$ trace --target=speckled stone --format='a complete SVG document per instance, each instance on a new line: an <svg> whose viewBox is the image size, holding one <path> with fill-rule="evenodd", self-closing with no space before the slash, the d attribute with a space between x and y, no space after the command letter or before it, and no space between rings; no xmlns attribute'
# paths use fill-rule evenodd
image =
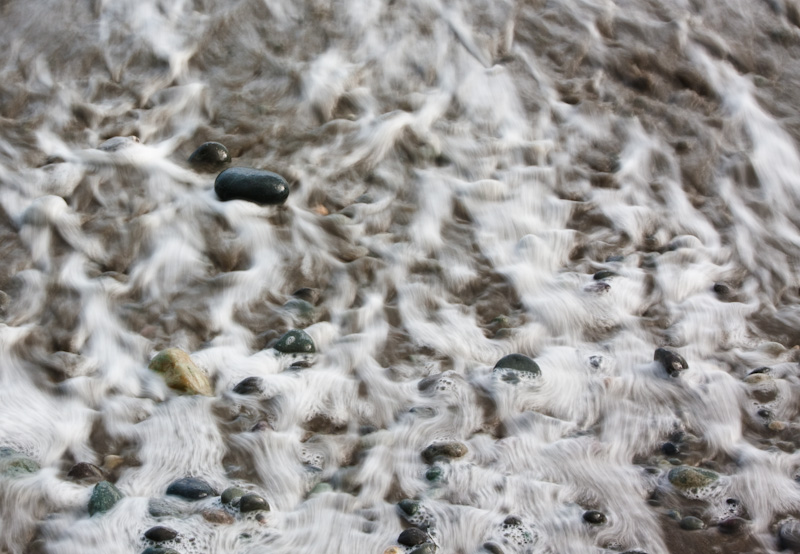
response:
<svg viewBox="0 0 800 554"><path fill-rule="evenodd" d="M425 543L428 539L428 534L417 528L413 527L402 531L397 540L398 543L405 546L417 546Z"/></svg>
<svg viewBox="0 0 800 554"><path fill-rule="evenodd" d="M149 369L161 374L167 385L174 390L184 393L194 395L198 394L209 396L213 396L213 390L207 376L196 366L187 353L177 348L169 348L158 353L149 364Z"/></svg>
<svg viewBox="0 0 800 554"><path fill-rule="evenodd" d="M718 480L719 475L712 471L700 468L695 468L686 466L682 466L671 469L668 475L668 479L672 485L679 489L685 490L704 487Z"/></svg>
<svg viewBox="0 0 800 554"><path fill-rule="evenodd" d="M105 512L111 509L123 496L121 492L114 485L107 481L102 481L96 484L91 495L88 506L89 515Z"/></svg>
<svg viewBox="0 0 800 554"><path fill-rule="evenodd" d="M313 339L305 331L296 329L289 331L282 336L274 346L275 350L284 353L297 353L304 354L317 352Z"/></svg>

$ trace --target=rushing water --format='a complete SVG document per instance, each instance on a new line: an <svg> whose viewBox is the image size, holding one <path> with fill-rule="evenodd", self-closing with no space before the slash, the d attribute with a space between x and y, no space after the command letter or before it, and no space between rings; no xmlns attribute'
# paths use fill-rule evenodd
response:
<svg viewBox="0 0 800 554"><path fill-rule="evenodd" d="M800 13L796 0L267 0L75 0L0 1L0 448L35 467L0 474L0 552L138 554L152 544L142 534L158 524L180 533L166 545L182 553L384 553L410 525L425 527L439 553L772 552L795 543L778 541L779 526L800 515L799 401L800 127ZM282 207L218 200L214 173L197 172L185 161L197 146L211 139L227 145L235 165L269 170L285 175L292 192ZM181 347L213 381L215 396L180 396L147 366L157 351ZM164 493L171 482L189 476L203 479L219 492L234 485L264 496L272 510L253 515L222 506L218 495L190 503ZM94 487L66 476L76 462L94 463L125 496L110 510L90 517L86 507ZM682 492L668 477L676 464L711 469L721 476L707 487ZM313 356L282 355L272 348L283 332L305 328L319 351ZM512 378L492 368L503 355L517 352L536 359L541 376ZM469 452L452 460L426 460L421 454L429 444L459 440ZM673 378L653 356L659 346L682 354L690 367ZM262 390L246 395L231 392L246 377L261 377ZM688 514L703 520L706 530L684 531L677 521ZM419 511L409 518L396 504L406 498L419 500ZM584 522L586 509L605 513L606 523Z"/></svg>

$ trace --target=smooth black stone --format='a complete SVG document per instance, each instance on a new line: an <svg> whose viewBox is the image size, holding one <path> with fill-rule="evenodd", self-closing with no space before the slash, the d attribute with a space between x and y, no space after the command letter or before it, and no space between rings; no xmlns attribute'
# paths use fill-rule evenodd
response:
<svg viewBox="0 0 800 554"><path fill-rule="evenodd" d="M263 380L259 377L248 377L241 381L234 387L233 392L243 395L257 394L263 391Z"/></svg>
<svg viewBox="0 0 800 554"><path fill-rule="evenodd" d="M174 539L178 536L178 532L173 529L167 527L161 526L157 526L151 528L144 533L144 537L155 542L160 542Z"/></svg>
<svg viewBox="0 0 800 554"><path fill-rule="evenodd" d="M522 520L517 516L511 515L507 517L506 517L503 523L504 525L511 526L517 526L522 524Z"/></svg>
<svg viewBox="0 0 800 554"><path fill-rule="evenodd" d="M771 419L773 417L773 413L768 409L764 408L762 408L757 411L757 415L758 415L763 418L767 419Z"/></svg>
<svg viewBox="0 0 800 554"><path fill-rule="evenodd" d="M583 515L583 519L588 523L595 525L599 525L604 524L607 520L606 516L601 512L595 510L586 511Z"/></svg>
<svg viewBox="0 0 800 554"><path fill-rule="evenodd" d="M434 466L427 471L425 476L428 481L437 481L441 479L443 472L442 467Z"/></svg>
<svg viewBox="0 0 800 554"><path fill-rule="evenodd" d="M428 539L427 533L417 528L410 528L403 531L399 536L397 540L399 544L406 546L416 546L425 543Z"/></svg>
<svg viewBox="0 0 800 554"><path fill-rule="evenodd" d="M158 546L151 546L144 550L141 554L179 554L175 549L170 548Z"/></svg>
<svg viewBox="0 0 800 554"><path fill-rule="evenodd" d="M609 270L601 270L597 272L596 272L593 277L594 280L600 280L607 279L613 277L617 275L618 274L614 272Z"/></svg>
<svg viewBox="0 0 800 554"><path fill-rule="evenodd" d="M90 515L110 510L123 496L121 492L114 485L107 481L103 481L95 485L87 507Z"/></svg>
<svg viewBox="0 0 800 554"><path fill-rule="evenodd" d="M437 550L435 545L431 543L425 543L408 553L411 554L436 554L436 550Z"/></svg>
<svg viewBox="0 0 800 554"><path fill-rule="evenodd" d="M730 294L731 290L729 286L723 283L715 283L713 287L713 291L719 295L726 296Z"/></svg>
<svg viewBox="0 0 800 554"><path fill-rule="evenodd" d="M771 372L771 368L766 366L764 366L755 369L749 372L748 375L761 374L769 373Z"/></svg>
<svg viewBox="0 0 800 554"><path fill-rule="evenodd" d="M659 348L655 350L654 357L654 361L660 362L670 376L676 377L683 370L688 369L688 365L684 358L676 352L663 348Z"/></svg>
<svg viewBox="0 0 800 554"><path fill-rule="evenodd" d="M491 554L504 554L504 552L500 546L491 542L487 542L482 545L482 548Z"/></svg>
<svg viewBox="0 0 800 554"><path fill-rule="evenodd" d="M238 199L250 201L259 204L282 204L289 196L289 185L283 177L270 171L238 167L227 169L220 173L215 180L215 192L222 201Z"/></svg>
<svg viewBox="0 0 800 554"><path fill-rule="evenodd" d="M679 450L678 446L671 442L666 442L661 446L661 450L665 455L672 456L678 454Z"/></svg>
<svg viewBox="0 0 800 554"><path fill-rule="evenodd" d="M419 511L420 505L418 501L410 499L405 499L398 502L398 507L406 514L410 516L415 515Z"/></svg>
<svg viewBox="0 0 800 554"><path fill-rule="evenodd" d="M226 147L220 143L216 142L206 142L201 145L192 153L188 159L189 163L194 167L206 171L212 171L220 169L231 162L231 157Z"/></svg>
<svg viewBox="0 0 800 554"><path fill-rule="evenodd" d="M282 336L274 346L275 350L284 353L312 353L317 352L312 338L304 331L295 329L289 331Z"/></svg>
<svg viewBox="0 0 800 554"><path fill-rule="evenodd" d="M100 468L88 462L81 462L74 465L67 474L67 477L73 480L87 482L93 482L95 483L103 480L104 474Z"/></svg>
<svg viewBox="0 0 800 554"><path fill-rule="evenodd" d="M423 451L422 456L425 461L430 463L440 457L447 458L458 458L463 456L468 452L468 448L462 443L453 440L452 442L436 443L430 445Z"/></svg>
<svg viewBox="0 0 800 554"><path fill-rule="evenodd" d="M263 511L269 511L270 507L267 501L262 497L253 493L249 493L242 496L239 501L239 506L240 512Z"/></svg>
<svg viewBox="0 0 800 554"><path fill-rule="evenodd" d="M524 371L536 376L540 375L541 371L537 363L527 356L521 354L515 353L506 356L500 359L495 365L495 369L512 369L518 371Z"/></svg>
<svg viewBox="0 0 800 554"><path fill-rule="evenodd" d="M165 494L179 496L191 500L197 500L216 495L216 493L210 485L204 481L196 478L182 478L169 485Z"/></svg>
<svg viewBox="0 0 800 554"><path fill-rule="evenodd" d="M780 526L778 533L778 537L780 548L783 550L787 549L793 552L800 552L800 521L796 520L792 520L784 523Z"/></svg>
<svg viewBox="0 0 800 554"><path fill-rule="evenodd" d="M731 517L723 520L718 523L718 527L720 532L727 534L734 534L739 532L747 525L747 521L742 518L738 517Z"/></svg>

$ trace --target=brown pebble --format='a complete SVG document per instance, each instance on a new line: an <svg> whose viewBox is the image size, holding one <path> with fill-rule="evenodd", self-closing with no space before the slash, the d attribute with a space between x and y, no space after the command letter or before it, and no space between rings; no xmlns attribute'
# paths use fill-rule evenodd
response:
<svg viewBox="0 0 800 554"><path fill-rule="evenodd" d="M778 432L779 431L783 431L786 427L785 423L784 423L780 421L773 421L768 424L768 428L772 431Z"/></svg>
<svg viewBox="0 0 800 554"><path fill-rule="evenodd" d="M225 510L217 509L207 509L202 511L202 515L205 520L211 523L220 524L231 524L235 521L234 517Z"/></svg>
<svg viewBox="0 0 800 554"><path fill-rule="evenodd" d="M78 481L89 484L97 483L104 479L104 475L101 469L93 464L86 462L81 462L74 465L68 472L67 477L74 481Z"/></svg>
<svg viewBox="0 0 800 554"><path fill-rule="evenodd" d="M747 521L742 518L738 517L729 517L719 522L718 525L719 531L726 534L733 534L738 533L744 529L747 525Z"/></svg>

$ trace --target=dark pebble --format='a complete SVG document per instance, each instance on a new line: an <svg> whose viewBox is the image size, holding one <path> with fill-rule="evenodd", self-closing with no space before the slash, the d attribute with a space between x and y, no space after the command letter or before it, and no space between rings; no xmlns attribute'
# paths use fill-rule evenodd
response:
<svg viewBox="0 0 800 554"><path fill-rule="evenodd" d="M442 468L438 466L433 466L426 472L425 476L428 481L439 481L443 474Z"/></svg>
<svg viewBox="0 0 800 554"><path fill-rule="evenodd" d="M250 430L252 432L259 432L267 430L271 430L272 428L268 421L262 420L256 423Z"/></svg>
<svg viewBox="0 0 800 554"><path fill-rule="evenodd" d="M100 481L94 488L88 504L89 515L93 515L97 513L105 512L112 508L123 496L121 492L114 485L107 481Z"/></svg>
<svg viewBox="0 0 800 554"><path fill-rule="evenodd" d="M429 463L441 457L448 458L458 458L464 456L468 451L467 447L463 443L455 441L450 442L436 443L430 445L422 452L422 456L425 461Z"/></svg>
<svg viewBox="0 0 800 554"><path fill-rule="evenodd" d="M599 525L604 524L607 520L606 516L601 512L594 510L588 510L583 515L583 519L588 523L595 525Z"/></svg>
<svg viewBox="0 0 800 554"><path fill-rule="evenodd" d="M767 419L771 419L773 417L773 413L768 409L764 408L762 408L757 411L757 415L758 415L763 418Z"/></svg>
<svg viewBox="0 0 800 554"><path fill-rule="evenodd" d="M436 554L436 546L431 543L425 543L411 551L407 554Z"/></svg>
<svg viewBox="0 0 800 554"><path fill-rule="evenodd" d="M747 521L742 518L738 517L729 517L719 522L718 525L719 531L726 534L734 534L739 532L743 530L747 524Z"/></svg>
<svg viewBox="0 0 800 554"><path fill-rule="evenodd" d="M617 275L618 274L614 272L609 270L601 270L597 272L596 272L593 277L594 280L600 280L607 279L613 277Z"/></svg>
<svg viewBox="0 0 800 554"><path fill-rule="evenodd" d="M402 512L409 516L413 516L419 511L420 505L418 501L410 499L402 499L398 504L398 506Z"/></svg>
<svg viewBox="0 0 800 554"><path fill-rule="evenodd" d="M661 445L661 451L666 455L670 456L675 455L679 453L679 449L677 445L671 442L667 442Z"/></svg>
<svg viewBox="0 0 800 554"><path fill-rule="evenodd" d="M515 353L506 356L500 359L493 368L498 369L511 369L523 372L527 372L535 376L539 376L541 372L537 363L527 356L521 354Z"/></svg>
<svg viewBox="0 0 800 554"><path fill-rule="evenodd" d="M206 142L201 145L192 153L188 159L191 166L203 171L218 171L231 162L231 157L226 147L220 143L216 142Z"/></svg>
<svg viewBox="0 0 800 554"><path fill-rule="evenodd" d="M762 366L762 367L757 368L749 372L748 375L760 374L769 373L771 372L771 368L766 366Z"/></svg>
<svg viewBox="0 0 800 554"><path fill-rule="evenodd" d="M704 522L700 519L696 517L692 516L686 516L680 520L679 524L680 528L689 531L697 530L701 530L705 528Z"/></svg>
<svg viewBox="0 0 800 554"><path fill-rule="evenodd" d="M240 498L246 494L246 491L236 487L229 487L222 492L221 499L222 504L230 504L236 500Z"/></svg>
<svg viewBox="0 0 800 554"><path fill-rule="evenodd" d="M265 511L269 511L270 507L267 501L259 495L253 493L249 493L242 496L239 501L239 506L240 512Z"/></svg>
<svg viewBox="0 0 800 554"><path fill-rule="evenodd" d="M283 177L270 171L237 167L224 170L217 177L215 181L215 192L222 201L238 199L250 201L259 204L282 204L289 196L289 185Z"/></svg>
<svg viewBox="0 0 800 554"><path fill-rule="evenodd" d="M142 554L180 554L175 550L171 548L157 546L149 547L142 552Z"/></svg>
<svg viewBox="0 0 800 554"><path fill-rule="evenodd" d="M79 462L72 467L67 474L67 477L75 481L80 481L86 483L96 483L101 481L104 479L104 475L101 469L93 464L86 462Z"/></svg>
<svg viewBox="0 0 800 554"><path fill-rule="evenodd" d="M165 494L179 496L191 500L197 500L216 495L216 493L210 485L204 481L196 478L182 478L170 484Z"/></svg>
<svg viewBox="0 0 800 554"><path fill-rule="evenodd" d="M681 371L688 369L688 365L684 358L676 352L663 348L659 348L655 350L654 357L654 361L660 362L670 376L677 377Z"/></svg>
<svg viewBox="0 0 800 554"><path fill-rule="evenodd" d="M298 299L308 302L313 305L319 301L319 291L312 288L305 287L297 290L292 293L292 296Z"/></svg>
<svg viewBox="0 0 800 554"><path fill-rule="evenodd" d="M727 284L723 283L715 283L713 287L713 291L717 294L721 296L728 296L731 292L731 288Z"/></svg>
<svg viewBox="0 0 800 554"><path fill-rule="evenodd" d="M482 545L482 548L491 554L505 554L500 546L492 542L487 542Z"/></svg>
<svg viewBox="0 0 800 554"><path fill-rule="evenodd" d="M779 545L782 550L788 549L794 552L800 552L800 521L796 520L791 520L782 524L779 529L778 534Z"/></svg>
<svg viewBox="0 0 800 554"><path fill-rule="evenodd" d="M259 377L248 377L241 381L233 388L233 392L243 395L257 394L263 391L263 380Z"/></svg>
<svg viewBox="0 0 800 554"><path fill-rule="evenodd" d="M304 331L295 329L289 331L282 336L274 346L275 350L284 353L312 353L317 352L312 338Z"/></svg>
<svg viewBox="0 0 800 554"><path fill-rule="evenodd" d="M159 542L171 540L178 536L178 532L173 529L167 527L161 526L157 526L151 528L144 533L144 537L155 542Z"/></svg>
<svg viewBox="0 0 800 554"><path fill-rule="evenodd" d="M361 427L360 425L358 432L360 436L365 436L373 433L377 431L379 429L373 425L362 425Z"/></svg>
<svg viewBox="0 0 800 554"><path fill-rule="evenodd" d="M416 546L425 543L428 539L427 533L417 528L410 528L403 531L399 536L397 540L399 544L406 546Z"/></svg>
<svg viewBox="0 0 800 554"><path fill-rule="evenodd" d="M503 524L507 526L518 526L522 524L522 521L518 516L510 515L509 516L505 518Z"/></svg>

